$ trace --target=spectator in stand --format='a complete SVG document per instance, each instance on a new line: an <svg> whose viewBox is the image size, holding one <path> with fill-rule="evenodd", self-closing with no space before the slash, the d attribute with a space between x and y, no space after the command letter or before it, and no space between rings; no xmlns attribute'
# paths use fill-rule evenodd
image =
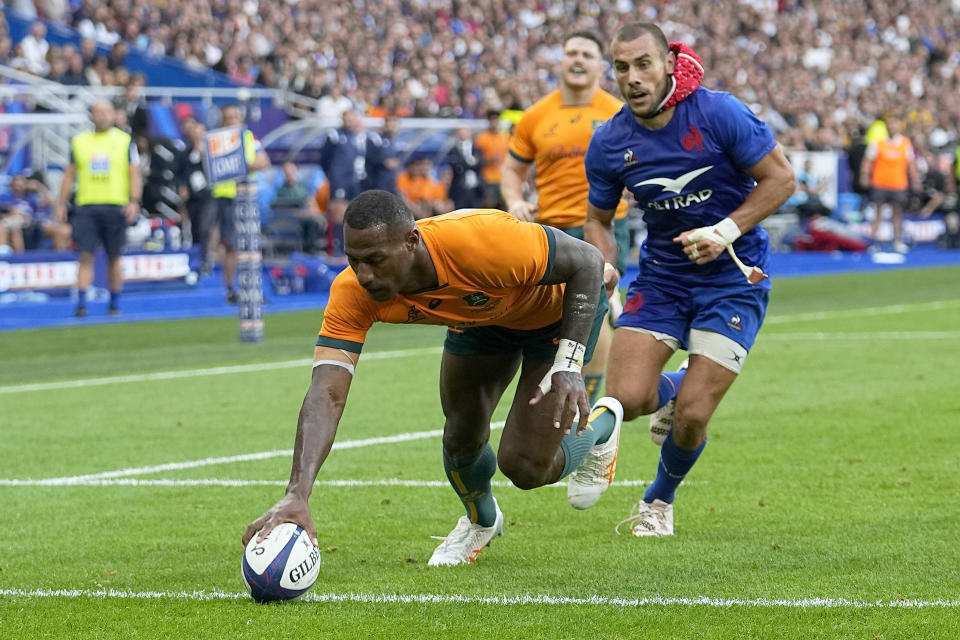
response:
<svg viewBox="0 0 960 640"><path fill-rule="evenodd" d="M114 105L118 112L125 113L128 129L134 137L148 135L148 113L147 102L142 92L143 88L146 84L146 79L143 74L137 73L132 76L124 88L124 94L115 98Z"/></svg>
<svg viewBox="0 0 960 640"><path fill-rule="evenodd" d="M80 53L74 51L68 58L66 71L60 80L61 84L79 86L85 86L89 85L84 69L83 59Z"/></svg>
<svg viewBox="0 0 960 640"><path fill-rule="evenodd" d="M25 59L27 70L37 75L47 75L50 68L47 60L47 56L50 46L46 39L46 27L42 21L36 21L30 27L29 34L21 40L19 44L22 50L23 58Z"/></svg>
<svg viewBox="0 0 960 640"><path fill-rule="evenodd" d="M53 197L39 175L33 176L28 171L12 177L8 189L0 194L0 210L6 210L23 221L22 236L16 242L20 244L20 250L34 248L39 245L43 238L50 238L55 250L65 250L71 247L71 228L69 224L57 221L52 216ZM0 237L0 244L5 244Z"/></svg>
<svg viewBox="0 0 960 640"><path fill-rule="evenodd" d="M23 230L31 224L32 219L30 207L12 197L11 193L7 192L0 196L0 256L8 255L12 253L23 253L25 249L25 242Z"/></svg>
<svg viewBox="0 0 960 640"><path fill-rule="evenodd" d="M804 161L804 169L796 174L797 189L788 199L784 206L788 208L795 208L800 216L801 220L806 220L814 216L830 216L830 209L824 205L821 198L825 186L813 172L813 162L809 158Z"/></svg>
<svg viewBox="0 0 960 640"><path fill-rule="evenodd" d="M452 200L455 209L477 207L484 202L484 186L480 176L482 161L481 157L474 144L470 130L465 127L458 127L455 133L456 138L453 145L446 154L446 162L452 174L449 190L449 196Z"/></svg>
<svg viewBox="0 0 960 640"><path fill-rule="evenodd" d="M385 115L383 128L379 134L371 134L368 138L366 157L367 182L364 186L365 189L378 189L397 194L396 180L401 165L399 157L403 150L396 138L399 127L399 119L392 115Z"/></svg>
<svg viewBox="0 0 960 640"><path fill-rule="evenodd" d="M112 46L107 58L107 67L112 71L116 71L126 66L125 61L130 49L129 44L123 40L119 40Z"/></svg>
<svg viewBox="0 0 960 640"><path fill-rule="evenodd" d="M475 143L481 154L483 161L482 174L485 195L484 206L490 208L504 209L505 205L500 190L501 168L508 152L510 135L500 127L500 114L495 110L488 110L486 116L488 123L488 128L477 135Z"/></svg>
<svg viewBox="0 0 960 640"><path fill-rule="evenodd" d="M397 179L397 188L404 201L413 212L416 219L421 219L449 211L453 208L448 198L446 186L431 176L432 166L431 160L426 157L420 157L412 160L408 163L406 171L401 173Z"/></svg>
<svg viewBox="0 0 960 640"><path fill-rule="evenodd" d="M317 110L316 115L321 118L325 118L334 119L343 118L345 113L354 109L354 105L350 99L344 95L342 89L338 84L334 84L327 93L320 98L317 104Z"/></svg>
<svg viewBox="0 0 960 640"><path fill-rule="evenodd" d="M351 110L343 113L342 128L330 132L321 152L321 166L330 183L330 201L327 208L328 219L327 230L327 254L338 261L344 258L342 221L348 202L358 195L366 178L367 135L360 114Z"/></svg>
<svg viewBox="0 0 960 640"><path fill-rule="evenodd" d="M323 236L325 221L322 217L315 201L307 188L299 179L298 167L293 161L287 160L282 165L284 181L277 190L274 201L270 204L275 214L285 211L292 213L300 222L303 241L303 250L311 253L320 253L325 247Z"/></svg>
<svg viewBox="0 0 960 640"><path fill-rule="evenodd" d="M85 69L85 76L89 85L94 86L110 86L113 76L109 69L106 56L98 55L94 59L91 65Z"/></svg>
<svg viewBox="0 0 960 640"><path fill-rule="evenodd" d="M881 139L870 145L867 149L861 169L861 181L871 187L871 201L875 206L876 210L871 227L871 235L876 241L883 216L883 204L890 204L893 229L893 247L895 251L903 253L909 250L903 239L903 211L908 199L910 186L920 187L915 161L913 146L910 140L902 135L903 123L894 117L886 121L889 139Z"/></svg>

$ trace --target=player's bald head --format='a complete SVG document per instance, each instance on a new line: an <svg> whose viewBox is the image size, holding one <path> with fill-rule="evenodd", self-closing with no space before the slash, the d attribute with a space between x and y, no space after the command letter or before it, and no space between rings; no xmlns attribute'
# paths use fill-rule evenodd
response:
<svg viewBox="0 0 960 640"><path fill-rule="evenodd" d="M407 231L414 225L414 215L399 196L383 190L369 190L361 193L350 202L344 215L344 223L353 229L362 230L381 225L391 231L400 230Z"/></svg>

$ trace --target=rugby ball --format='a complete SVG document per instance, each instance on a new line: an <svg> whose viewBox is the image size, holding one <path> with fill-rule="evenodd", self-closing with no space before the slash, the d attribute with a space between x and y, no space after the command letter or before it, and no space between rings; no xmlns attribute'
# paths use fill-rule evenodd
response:
<svg viewBox="0 0 960 640"><path fill-rule="evenodd" d="M295 523L282 523L273 529L264 540L258 543L256 535L251 539L245 549L242 561L242 574L248 591L256 602L265 602L291 600L305 593L316 581L320 566L320 550L313 545L307 533Z"/></svg>

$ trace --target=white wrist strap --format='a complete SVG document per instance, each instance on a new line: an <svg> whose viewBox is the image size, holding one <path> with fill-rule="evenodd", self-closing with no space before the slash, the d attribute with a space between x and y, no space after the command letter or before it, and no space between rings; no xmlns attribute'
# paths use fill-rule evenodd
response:
<svg viewBox="0 0 960 640"><path fill-rule="evenodd" d="M545 395L552 389L552 377L555 372L567 371L579 374L582 369L586 346L572 340L560 338L553 365L539 384L540 391Z"/></svg>
<svg viewBox="0 0 960 640"><path fill-rule="evenodd" d="M735 221L728 217L722 220L713 226L714 231L722 237L726 245L729 246L742 235L742 233Z"/></svg>

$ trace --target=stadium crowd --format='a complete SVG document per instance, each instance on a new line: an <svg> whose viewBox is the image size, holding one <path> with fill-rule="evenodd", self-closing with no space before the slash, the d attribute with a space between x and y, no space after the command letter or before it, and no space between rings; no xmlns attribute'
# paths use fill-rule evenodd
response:
<svg viewBox="0 0 960 640"><path fill-rule="evenodd" d="M560 56L562 35L573 28L590 28L607 37L627 19L650 19L663 25L667 36L692 46L711 69L703 83L709 88L731 90L757 110L789 148L841 148L852 130L886 112L909 109L908 135L917 143L941 148L956 140L960 115L960 2L953 0L919 5L904 0L853 2L834 0L741 0L733 2L598 0L577 3L530 0L394 0L335 3L324 0L291 0L280 3L233 0L172 0L155 4L118 0L38 0L38 15L75 26L86 40L79 50L53 50L44 61L34 41L0 45L0 59L20 58L31 71L73 82L84 76L92 84L123 84L122 55L129 49L178 58L196 67L220 70L240 83L287 89L319 98L324 115L339 115L349 107L376 114L388 112L402 116L481 116L488 109L524 108L558 86L554 67ZM110 57L91 54L92 43L114 48Z"/></svg>
<svg viewBox="0 0 960 640"><path fill-rule="evenodd" d="M890 116L905 120L904 132L915 146L924 178L953 174L953 169L930 152L952 155L960 137L960 0L932 3L919 12L905 1L845 3L834 0L740 0L733 11L730 3L677 0L637 3L632 0L600 0L584 3L525 0L393 0L336 4L321 0L291 0L281 3L229 0L170 1L152 5L124 0L20 0L13 9L33 8L39 17L74 26L82 37L78 46L49 44L43 22L35 22L26 37L13 43L0 13L0 63L65 84L128 87L118 100L119 125L138 137L147 130L145 103L136 90L145 80L123 66L129 51L176 57L195 67L219 70L240 83L286 89L318 98L317 115L339 118L351 111L374 115L480 118L509 109L524 109L557 87L562 35L574 28L591 28L606 38L623 22L640 17L661 23L668 37L690 44L707 64L704 87L731 91L758 113L787 148L811 150L846 149L851 156L862 155L864 130L879 117ZM451 200L459 207L461 193L494 205L497 176L476 180L474 173L494 171L487 148L475 154L465 138L451 150L461 155L448 157L435 169L415 163L405 171L394 165L388 172L411 203L430 211L443 210ZM603 86L615 91L609 67ZM491 196L468 194L465 184L483 191Z"/></svg>

